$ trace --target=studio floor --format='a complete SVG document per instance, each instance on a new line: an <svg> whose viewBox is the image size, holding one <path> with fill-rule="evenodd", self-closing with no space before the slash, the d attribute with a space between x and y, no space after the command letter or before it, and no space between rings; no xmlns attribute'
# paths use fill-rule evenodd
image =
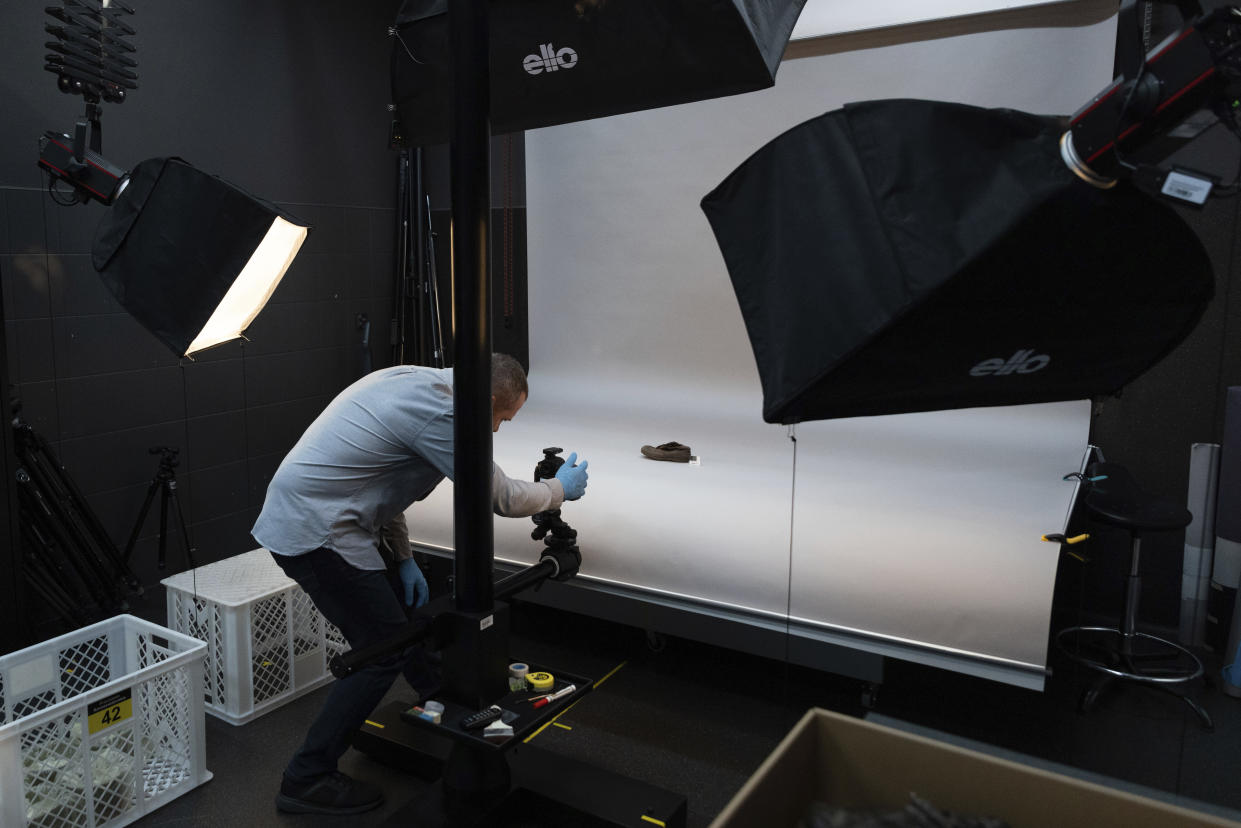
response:
<svg viewBox="0 0 1241 828"><path fill-rule="evenodd" d="M1241 700L1224 695L1212 681L1199 686L1199 698L1215 722L1214 732L1205 731L1186 705L1165 694L1129 686L1105 695L1088 714L1079 713L1075 702L1091 676L1056 657L1045 692L1040 693L891 659L870 707L863 707L863 684L854 680L518 601L512 613L512 651L529 661L604 680L532 741L542 748L684 794L688 801L688 827L701 828L712 820L808 708L818 706L919 733L1241 821ZM429 784L351 749L342 760L341 770L381 786L387 798L384 807L359 816L339 818L279 814L273 805L281 770L328 694L325 686L238 727L207 716L206 758L214 779L135 823L141 826L368 826L388 823ZM384 702L403 701L409 692L400 678ZM149 595L148 606L159 608L163 595Z"/></svg>

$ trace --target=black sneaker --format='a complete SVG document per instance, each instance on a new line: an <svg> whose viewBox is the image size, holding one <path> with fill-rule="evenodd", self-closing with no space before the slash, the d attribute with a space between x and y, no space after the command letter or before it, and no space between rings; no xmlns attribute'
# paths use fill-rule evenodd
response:
<svg viewBox="0 0 1241 828"><path fill-rule="evenodd" d="M375 808L383 803L383 792L376 786L351 778L338 770L307 783L296 783L286 777L282 782L280 792L276 799L277 810L292 813L312 813L338 815L358 814Z"/></svg>

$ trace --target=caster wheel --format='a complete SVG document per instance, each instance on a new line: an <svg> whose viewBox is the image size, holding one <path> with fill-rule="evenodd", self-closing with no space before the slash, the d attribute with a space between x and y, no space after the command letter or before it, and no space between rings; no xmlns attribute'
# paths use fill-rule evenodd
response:
<svg viewBox="0 0 1241 828"><path fill-rule="evenodd" d="M646 633L646 642L649 650L656 653L662 652L667 647L667 640L665 635L657 631L649 630Z"/></svg>

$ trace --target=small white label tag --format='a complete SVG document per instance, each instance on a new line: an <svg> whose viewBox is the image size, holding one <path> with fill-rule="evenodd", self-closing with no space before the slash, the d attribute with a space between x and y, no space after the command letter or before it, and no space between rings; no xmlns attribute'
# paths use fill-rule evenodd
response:
<svg viewBox="0 0 1241 828"><path fill-rule="evenodd" d="M1199 205L1203 205L1211 192L1213 185L1210 181L1174 171L1169 172L1161 189L1161 193L1168 196Z"/></svg>
<svg viewBox="0 0 1241 828"><path fill-rule="evenodd" d="M493 625L494 621L494 616L490 615L480 621L480 631L487 629Z"/></svg>
<svg viewBox="0 0 1241 828"><path fill-rule="evenodd" d="M9 688L14 699L22 698L38 690L46 691L57 686L59 673L57 658L53 652L12 665L9 671Z"/></svg>

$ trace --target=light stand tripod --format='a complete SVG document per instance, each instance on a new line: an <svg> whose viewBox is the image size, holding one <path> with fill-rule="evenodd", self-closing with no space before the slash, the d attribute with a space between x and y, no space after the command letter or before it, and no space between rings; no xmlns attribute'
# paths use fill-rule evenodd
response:
<svg viewBox="0 0 1241 828"><path fill-rule="evenodd" d="M179 449L161 446L149 448L149 454L160 454L161 458L155 475L148 489L145 500L124 551L124 560L128 563L134 546L143 526L157 490L161 492L159 541L158 554L158 569L163 570L166 564L166 542L169 502L173 505L174 515L180 528L188 565L190 569L196 568L188 532L177 495L177 487L174 468L180 463L177 459Z"/></svg>
<svg viewBox="0 0 1241 828"><path fill-rule="evenodd" d="M445 367L447 357L441 318L435 245L438 234L433 230L430 196L425 193L422 171L422 148L402 148L398 179L398 230L396 315L392 323L393 364L414 364L440 368Z"/></svg>

